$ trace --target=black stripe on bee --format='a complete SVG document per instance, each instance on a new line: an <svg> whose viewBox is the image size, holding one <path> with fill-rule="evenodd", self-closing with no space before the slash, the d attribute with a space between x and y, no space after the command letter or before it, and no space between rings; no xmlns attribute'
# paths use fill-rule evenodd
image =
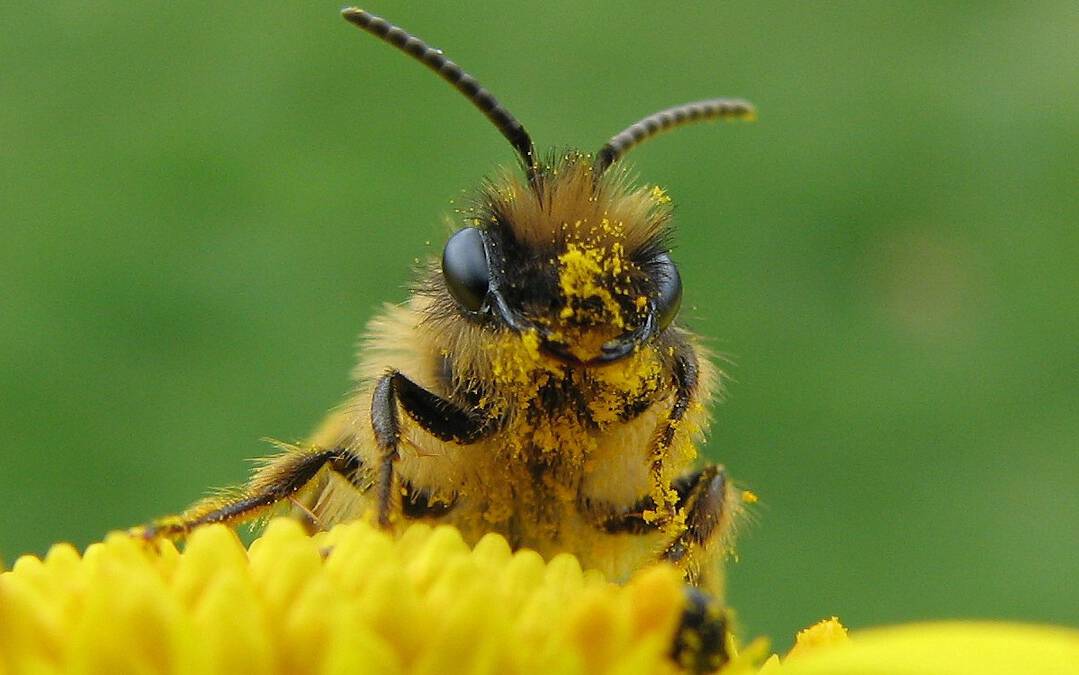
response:
<svg viewBox="0 0 1079 675"><path fill-rule="evenodd" d="M434 499L427 489L418 489L409 482L405 482L401 491L402 495L401 506L403 515L409 519L439 518L448 514L456 505L456 498L449 501Z"/></svg>

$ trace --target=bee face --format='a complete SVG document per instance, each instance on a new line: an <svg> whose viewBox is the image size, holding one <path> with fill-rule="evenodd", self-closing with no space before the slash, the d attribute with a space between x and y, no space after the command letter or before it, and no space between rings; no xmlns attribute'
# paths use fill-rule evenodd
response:
<svg viewBox="0 0 1079 675"><path fill-rule="evenodd" d="M665 245L665 227L669 214L662 199L657 199L655 190L626 193L616 181L591 179L591 167L583 156L569 155L537 177L543 186L539 198L531 198L532 188L513 184L500 191L488 191L476 210L481 214L449 238L442 255L441 280L461 316L494 329L537 335L541 349L549 356L576 365L599 365L613 362L635 352L665 330L677 316L681 297L681 279ZM566 190L577 193L574 201L557 201Z"/></svg>

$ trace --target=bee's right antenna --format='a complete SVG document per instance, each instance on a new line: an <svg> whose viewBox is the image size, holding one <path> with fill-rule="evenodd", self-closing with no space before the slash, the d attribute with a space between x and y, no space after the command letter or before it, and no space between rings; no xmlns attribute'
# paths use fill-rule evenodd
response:
<svg viewBox="0 0 1079 675"><path fill-rule="evenodd" d="M693 122L719 119L744 120L753 121L756 117L756 110L751 103L738 99L724 99L720 98L694 102L660 111L641 120L627 128L610 139L597 154L593 167L594 175L598 177L604 173L609 166L625 155L628 151L642 142L661 132Z"/></svg>
<svg viewBox="0 0 1079 675"><path fill-rule="evenodd" d="M379 17L357 8L347 8L341 11L346 20L392 45L426 65L458 90L492 122L517 151L523 160L530 179L534 185L538 172L533 144L528 133L510 112L504 108L490 92L481 86L477 80L463 70L455 63L444 56L441 50L434 49L418 38Z"/></svg>

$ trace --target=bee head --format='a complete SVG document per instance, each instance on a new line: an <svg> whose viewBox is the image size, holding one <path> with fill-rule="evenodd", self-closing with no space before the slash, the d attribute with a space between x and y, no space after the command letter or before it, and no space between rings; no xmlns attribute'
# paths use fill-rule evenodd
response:
<svg viewBox="0 0 1079 675"><path fill-rule="evenodd" d="M442 254L441 281L463 316L490 326L538 336L540 348L548 355L574 364L599 365L627 356L667 328L676 317L681 299L681 279L666 244L670 218L669 199L660 188L628 188L624 174L598 175L592 157L571 152L544 164L526 184L509 176L487 188L463 227L450 237Z"/></svg>

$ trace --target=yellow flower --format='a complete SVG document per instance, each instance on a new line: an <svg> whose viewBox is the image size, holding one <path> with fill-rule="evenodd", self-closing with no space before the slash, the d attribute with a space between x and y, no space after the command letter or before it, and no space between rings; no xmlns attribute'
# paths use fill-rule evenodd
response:
<svg viewBox="0 0 1079 675"><path fill-rule="evenodd" d="M292 521L277 519L247 552L234 534L221 525L196 530L182 554L166 542L154 549L128 536L115 533L80 556L71 545L55 545L43 560L25 556L0 577L0 673L642 673L674 672L667 656L683 603L680 578L674 568L658 567L645 571L623 588L581 568L574 556L560 555L546 563L533 551L512 552L503 537L488 535L471 550L452 527L412 526L398 541L364 523L352 523L310 538Z"/></svg>
<svg viewBox="0 0 1079 675"><path fill-rule="evenodd" d="M352 523L309 538L293 521L277 520L247 551L230 530L217 525L195 531L182 554L167 542L154 547L118 533L80 555L68 544L55 545L43 560L25 556L0 577L0 675L63 673L153 674L266 673L590 673L648 674L676 672L667 656L684 600L677 571L661 565L644 571L625 586L614 585L593 572L583 572L575 558L564 554L546 562L530 551L512 552L503 538L491 534L470 549L453 528L415 525L397 540L364 523ZM788 658L771 657L759 672L769 675L803 675L811 673L1079 673L1079 638L1074 630L995 624L947 624L869 631L848 638L839 621L831 620L802 632ZM758 640L738 655L723 674L757 673L767 645Z"/></svg>
<svg viewBox="0 0 1079 675"><path fill-rule="evenodd" d="M844 628L834 617L800 633L795 646L783 663L774 655L760 671L760 675L1079 675L1079 631L1070 628L980 621L923 623L865 630L848 637Z"/></svg>

